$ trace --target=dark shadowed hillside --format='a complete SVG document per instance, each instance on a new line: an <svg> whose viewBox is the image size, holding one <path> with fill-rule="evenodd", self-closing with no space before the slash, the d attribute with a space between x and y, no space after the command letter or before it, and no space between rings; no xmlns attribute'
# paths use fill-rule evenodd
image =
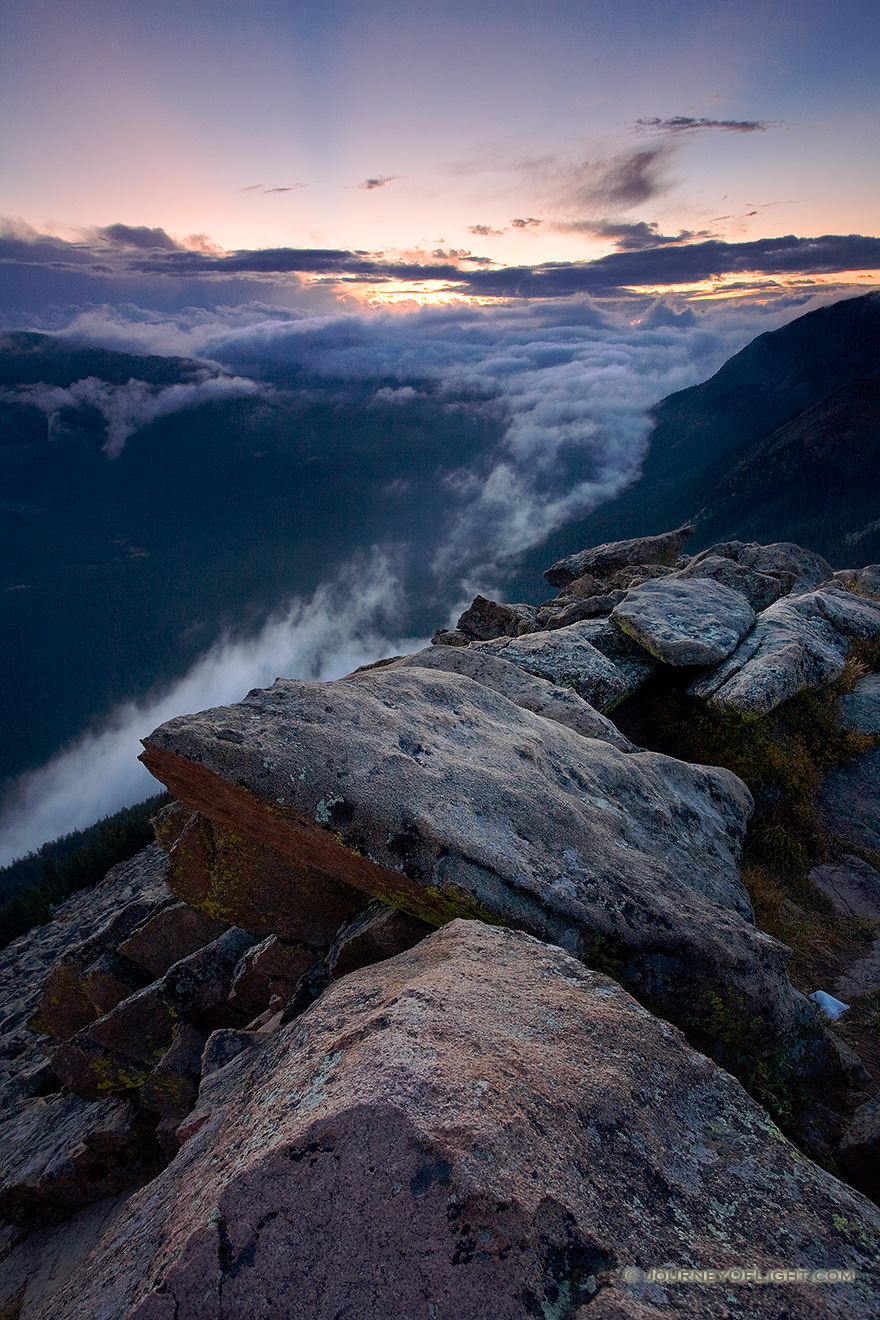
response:
<svg viewBox="0 0 880 1320"><path fill-rule="evenodd" d="M880 545L865 528L880 517L877 380L880 367L880 293L872 293L811 312L774 332L762 335L726 363L709 381L667 397L653 409L657 424L639 480L614 500L552 537L540 551L530 555L522 579L531 583L532 569L575 543L594 544L698 520L694 549L722 539L793 540L809 544L839 566L876 557ZM857 557L850 554L850 536L861 536Z"/></svg>

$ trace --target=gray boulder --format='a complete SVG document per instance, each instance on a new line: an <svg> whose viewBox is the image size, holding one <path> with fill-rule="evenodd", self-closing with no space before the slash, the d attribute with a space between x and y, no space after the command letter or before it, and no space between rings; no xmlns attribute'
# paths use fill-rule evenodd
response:
<svg viewBox="0 0 880 1320"><path fill-rule="evenodd" d="M843 672L851 644L850 639L825 618L816 599L822 592L806 596L785 598L772 605L759 616L756 625L725 662L695 681L688 690L692 695L709 700L716 707L734 712L746 718L755 718L766 714L782 702L802 692L836 680Z"/></svg>
<svg viewBox="0 0 880 1320"><path fill-rule="evenodd" d="M867 598L880 600L880 565L872 564L860 569L850 569L840 570L834 573L834 579L856 594Z"/></svg>
<svg viewBox="0 0 880 1320"><path fill-rule="evenodd" d="M660 662L607 618L590 620L579 628L580 635L609 660L624 676L627 686L627 697L637 690L662 666Z"/></svg>
<svg viewBox="0 0 880 1320"><path fill-rule="evenodd" d="M880 674L868 674L859 680L851 693L843 695L839 700L843 727L869 735L880 735Z"/></svg>
<svg viewBox="0 0 880 1320"><path fill-rule="evenodd" d="M694 526L689 525L655 536L605 543L566 557L553 564L543 575L546 581L555 587L563 587L587 574L606 576L621 568L659 563L665 565L674 565L683 547L696 530Z"/></svg>
<svg viewBox="0 0 880 1320"><path fill-rule="evenodd" d="M437 925L463 913L518 927L607 967L657 1009L707 1042L725 1035L741 1057L781 1050L791 1066L825 1076L828 1045L811 1009L790 987L784 972L788 951L756 928L736 864L751 800L742 782L726 770L686 764L648 751L627 754L513 705L502 696L463 676L412 668L377 669L356 681L322 684L279 681L236 706L171 720L145 740L144 762L179 796L214 812L220 827L259 836L293 859ZM241 733L236 743L216 737L218 725Z"/></svg>
<svg viewBox="0 0 880 1320"><path fill-rule="evenodd" d="M675 574L677 579L707 578L717 582L743 595L756 613L765 609L785 593L785 586L779 577L757 571L732 559L707 553L696 558L685 568Z"/></svg>
<svg viewBox="0 0 880 1320"><path fill-rule="evenodd" d="M109 1223L85 1262L45 1306L40 1320L216 1320L217 1316L326 1320L355 1315L367 1320L528 1320L532 1317L637 1320L672 1315L712 1320L750 1320L771 1314L807 1320L873 1320L880 1309L877 1207L802 1156L728 1074L694 1051L674 1028L653 1018L607 977L587 969L560 950L512 932L457 920L409 952L338 981L302 1018L210 1073L178 1157L148 1188L135 1194ZM646 1272L669 1264L709 1269L852 1270L848 1282L685 1286L651 1281Z"/></svg>
<svg viewBox="0 0 880 1320"><path fill-rule="evenodd" d="M474 646L466 648L429 648L398 660L393 667L413 667L442 670L464 675L499 693L518 706L571 728L585 737L599 738L624 751L632 751L632 745L608 718L600 713L571 688L558 686L547 679L538 677L506 659L487 654L484 648Z"/></svg>
<svg viewBox="0 0 880 1320"><path fill-rule="evenodd" d="M840 839L858 848L869 849L880 855L880 747L875 747L866 753L830 771L824 778L818 794L818 804L831 831Z"/></svg>
<svg viewBox="0 0 880 1320"><path fill-rule="evenodd" d="M833 570L830 564L822 557L793 543L773 543L766 545L732 541L717 544L694 556L691 562L691 567L714 557L726 558L757 572L778 577L787 591L796 594L810 591L833 578Z"/></svg>
<svg viewBox="0 0 880 1320"><path fill-rule="evenodd" d="M536 615L538 626L549 630L567 626L585 619L599 618L610 614L614 607L625 595L624 590L615 590L608 593L586 597L577 596L570 599L562 596L554 601L546 603L539 608Z"/></svg>
<svg viewBox="0 0 880 1320"><path fill-rule="evenodd" d="M613 709L630 691L630 686L621 670L590 643L587 631L591 621L587 620L550 632L544 632L517 638L503 638L473 645L481 654L498 657L538 677L560 686L571 688L588 703L603 712Z"/></svg>
<svg viewBox="0 0 880 1320"><path fill-rule="evenodd" d="M647 582L629 592L611 614L612 622L656 658L672 666L716 665L730 655L755 622L754 610L742 594L709 578L684 579L676 576Z"/></svg>

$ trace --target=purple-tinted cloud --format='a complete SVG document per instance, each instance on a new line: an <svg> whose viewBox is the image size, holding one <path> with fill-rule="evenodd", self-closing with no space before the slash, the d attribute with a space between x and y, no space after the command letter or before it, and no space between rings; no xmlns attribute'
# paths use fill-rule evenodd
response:
<svg viewBox="0 0 880 1320"><path fill-rule="evenodd" d="M782 121L746 120L742 121L732 120L722 120L684 116L674 116L669 118L641 118L635 121L632 127L638 131L677 133L712 130L743 133L764 132L772 128L780 126Z"/></svg>
<svg viewBox="0 0 880 1320"><path fill-rule="evenodd" d="M368 178L356 186L365 190L373 190L384 186L390 182L398 179L402 176L377 176Z"/></svg>
<svg viewBox="0 0 880 1320"><path fill-rule="evenodd" d="M541 224L543 220L532 217L526 217L524 218L514 218L511 222L512 227L519 229L535 228Z"/></svg>
<svg viewBox="0 0 880 1320"><path fill-rule="evenodd" d="M502 236L507 232L507 228L499 230L485 224L475 224L468 227L468 231L473 234L479 236Z"/></svg>

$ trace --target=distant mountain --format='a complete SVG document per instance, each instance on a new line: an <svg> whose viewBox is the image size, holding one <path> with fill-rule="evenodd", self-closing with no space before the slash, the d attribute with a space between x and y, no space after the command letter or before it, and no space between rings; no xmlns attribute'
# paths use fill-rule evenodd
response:
<svg viewBox="0 0 880 1320"><path fill-rule="evenodd" d="M860 565L880 556L880 534L870 526L880 519L880 433L878 425L878 381L880 377L880 291L810 312L776 331L763 334L727 362L710 380L667 397L652 410L657 425L638 481L583 520L569 524L528 557L521 578L529 582L539 566L580 546L658 532L696 519L699 529L688 550L726 539L801 541L842 567L857 559Z"/></svg>

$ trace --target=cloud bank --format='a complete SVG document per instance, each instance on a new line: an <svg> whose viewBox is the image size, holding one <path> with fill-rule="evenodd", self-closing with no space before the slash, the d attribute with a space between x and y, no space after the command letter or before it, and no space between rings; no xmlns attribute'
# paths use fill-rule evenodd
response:
<svg viewBox="0 0 880 1320"><path fill-rule="evenodd" d="M216 375L205 370L201 381L157 387L133 378L124 385L112 385L95 377L87 377L65 388L39 384L0 391L0 398L6 401L29 404L40 409L48 417L49 439L62 408L95 407L104 417L108 435L102 451L110 458L118 458L128 438L134 431L161 416L217 400L265 395L270 392L265 385L248 378Z"/></svg>
<svg viewBox="0 0 880 1320"><path fill-rule="evenodd" d="M22 777L0 816L0 867L40 846L162 789L138 761L139 740L159 724L174 716L241 700L252 687L270 685L277 676L329 681L384 655L409 652L428 644L425 639L396 638L392 619L400 607L400 582L392 556L375 551L343 567L333 579L321 585L309 600L295 600L250 640L220 639L181 680L163 692L117 708L101 728L86 735L39 770Z"/></svg>

